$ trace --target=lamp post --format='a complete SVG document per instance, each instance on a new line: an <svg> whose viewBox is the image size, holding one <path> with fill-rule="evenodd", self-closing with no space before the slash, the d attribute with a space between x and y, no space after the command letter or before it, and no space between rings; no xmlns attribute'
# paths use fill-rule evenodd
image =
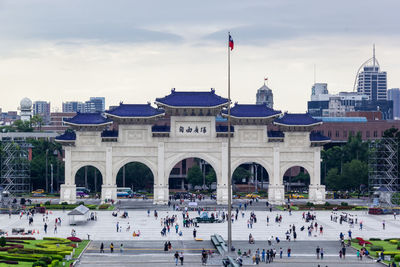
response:
<svg viewBox="0 0 400 267"><path fill-rule="evenodd" d="M51 194L55 193L53 191L53 164L52 163L50 164L51 170L51 179L50 188Z"/></svg>
<svg viewBox="0 0 400 267"><path fill-rule="evenodd" d="M46 156L45 160L46 164L45 169L45 180L46 186L45 186L47 194L48 192L48 153L49 149L46 149Z"/></svg>

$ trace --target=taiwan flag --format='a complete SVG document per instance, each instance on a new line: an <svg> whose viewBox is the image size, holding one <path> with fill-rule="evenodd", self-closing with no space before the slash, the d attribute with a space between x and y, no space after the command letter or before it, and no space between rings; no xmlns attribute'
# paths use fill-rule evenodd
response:
<svg viewBox="0 0 400 267"><path fill-rule="evenodd" d="M231 51L234 49L234 42L230 34L229 35L229 47Z"/></svg>

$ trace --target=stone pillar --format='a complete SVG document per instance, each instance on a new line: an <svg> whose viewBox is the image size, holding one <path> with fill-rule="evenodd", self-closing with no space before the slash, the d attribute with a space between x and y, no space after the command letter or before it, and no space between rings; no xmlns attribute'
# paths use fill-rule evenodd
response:
<svg viewBox="0 0 400 267"><path fill-rule="evenodd" d="M228 177L228 144L225 142L222 143L221 156L221 176L219 180L218 173L216 173L217 177L217 204L220 205L227 205L228 203L228 179L230 179L230 177ZM232 171L231 174L232 176Z"/></svg>
<svg viewBox="0 0 400 267"><path fill-rule="evenodd" d="M103 179L103 183L101 193L101 199L103 203L106 200L117 200L117 187L115 183L113 182L112 159L112 147L106 147L105 170L105 179Z"/></svg>
<svg viewBox="0 0 400 267"><path fill-rule="evenodd" d="M280 164L280 150L278 146L273 147L273 175L271 180L270 178L270 183L268 187L268 201L273 204L283 204L285 196L284 195L284 187L281 181Z"/></svg>
<svg viewBox="0 0 400 267"><path fill-rule="evenodd" d="M314 167L312 176L310 173L309 199L310 201L316 204L321 204L325 203L325 186L321 185L320 160L321 162L320 153L321 148L317 146L317 148L314 152Z"/></svg>
<svg viewBox="0 0 400 267"><path fill-rule="evenodd" d="M154 194L153 203L156 204L167 204L169 199L169 195L168 184L169 172L167 175L165 172L165 146L163 142L159 142L158 145L158 155L157 166L158 168L156 177L154 177Z"/></svg>
<svg viewBox="0 0 400 267"><path fill-rule="evenodd" d="M65 152L65 184L60 185L60 202L67 202L70 204L76 203L76 192L75 177L72 177L72 153L71 149L73 149L69 146L65 146L64 148Z"/></svg>

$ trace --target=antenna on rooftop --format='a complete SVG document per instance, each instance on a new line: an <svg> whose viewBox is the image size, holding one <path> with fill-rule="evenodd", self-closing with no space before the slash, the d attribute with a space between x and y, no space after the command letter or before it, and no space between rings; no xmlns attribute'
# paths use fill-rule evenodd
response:
<svg viewBox="0 0 400 267"><path fill-rule="evenodd" d="M314 64L314 85L316 82L316 64Z"/></svg>
<svg viewBox="0 0 400 267"><path fill-rule="evenodd" d="M375 56L375 44L373 44L373 67L375 67L375 61L376 63Z"/></svg>

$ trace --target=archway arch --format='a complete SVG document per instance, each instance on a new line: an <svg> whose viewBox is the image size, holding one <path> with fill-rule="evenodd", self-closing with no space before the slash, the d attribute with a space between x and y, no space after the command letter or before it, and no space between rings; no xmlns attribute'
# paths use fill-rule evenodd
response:
<svg viewBox="0 0 400 267"><path fill-rule="evenodd" d="M73 177L74 177L75 184L77 188L84 188L88 190L87 192L92 194L96 194L101 192L101 189L103 182L104 177L101 172L97 167L87 164L89 165L82 166L78 169L76 171ZM79 191L81 190L77 190L77 192Z"/></svg>
<svg viewBox="0 0 400 267"><path fill-rule="evenodd" d="M77 173L82 167L89 166L95 167L100 173L102 177L103 183L105 179L105 166L100 162L75 162L75 164L73 164L71 170L72 168L71 174L72 180L72 184L76 184L76 175ZM102 185L102 183L99 184Z"/></svg>
<svg viewBox="0 0 400 267"><path fill-rule="evenodd" d="M157 167L156 163L155 163L150 160L144 158L134 157L127 157L113 164L113 179L112 183L117 185L117 176L122 167L130 163L134 163L135 162L140 163L144 165L149 168L152 174L154 179L156 179L157 175Z"/></svg>
<svg viewBox="0 0 400 267"><path fill-rule="evenodd" d="M290 193L294 193L307 194L310 185L312 180L312 172L309 171L313 169L306 164L300 164L292 164L283 166L281 170L281 181L284 186L285 192Z"/></svg>
<svg viewBox="0 0 400 267"><path fill-rule="evenodd" d="M134 162L129 162L123 165L116 174L115 181L117 188L130 188L134 192L141 192L145 191L149 193L153 192L154 188L154 175L151 169L145 164L137 161L132 161Z"/></svg>
<svg viewBox="0 0 400 267"><path fill-rule="evenodd" d="M234 161L232 165L232 186L233 192L240 192L245 193L256 192L266 194L267 192L271 177L272 177L271 168L264 162L252 159L239 159L241 160Z"/></svg>
<svg viewBox="0 0 400 267"><path fill-rule="evenodd" d="M217 188L220 175L220 171L215 163L211 162L200 156L189 157L185 156L181 156L181 157L174 159L169 166L168 180L168 192L176 194L181 192L192 191L198 192L201 191L206 191L209 193L213 193Z"/></svg>

